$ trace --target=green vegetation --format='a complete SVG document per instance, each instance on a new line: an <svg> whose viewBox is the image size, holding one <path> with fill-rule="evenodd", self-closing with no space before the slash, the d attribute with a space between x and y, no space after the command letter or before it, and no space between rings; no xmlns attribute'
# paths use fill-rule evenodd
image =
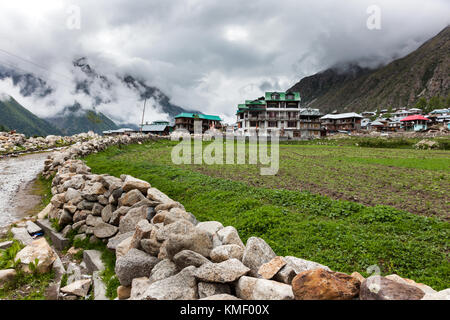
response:
<svg viewBox="0 0 450 320"><path fill-rule="evenodd" d="M426 98L422 97L419 99L415 106L415 108L419 108L420 109L426 114L427 114L432 111L438 109L450 108L450 93L447 97L435 96L427 100Z"/></svg>
<svg viewBox="0 0 450 320"><path fill-rule="evenodd" d="M29 263L29 267L32 273L25 273L20 266L20 260L14 261L17 254L23 247L18 241L13 240L13 244L9 249L0 250L0 269L15 269L17 273L14 279L0 287L0 299L15 300L41 300L45 299L45 291L46 289L54 278L54 272L52 271L44 274L40 274L35 271L38 264L38 258L33 263Z"/></svg>
<svg viewBox="0 0 450 320"><path fill-rule="evenodd" d="M449 153L444 151L425 151L409 150L405 154L401 150L346 147L298 145L281 145L280 171L276 176L259 176L259 166L239 165L185 165L175 166L169 158L174 142L162 141L137 145L112 147L98 154L85 158L94 173L106 173L118 176L125 173L148 181L154 186L181 203L201 221L214 220L236 227L244 242L251 236L257 236L266 240L279 255L291 255L319 262L335 270L348 273L358 271L367 277L366 268L372 265L379 265L383 274L395 273L427 284L439 290L450 286L450 265L448 261L449 224L435 217L425 217L381 204L389 204L402 207L404 202L416 213L442 216L449 210L447 197L450 165L443 171L434 159L449 159ZM319 189L335 198L351 195L359 202L379 202L372 207L355 202L336 200L316 194ZM360 159L391 159L392 164L367 163ZM406 166L390 167L400 158L408 159ZM415 163L415 158L424 159L423 163ZM420 208L421 202L428 209ZM430 165L433 170L423 168ZM388 197L387 188L392 197Z"/></svg>
<svg viewBox="0 0 450 320"><path fill-rule="evenodd" d="M115 274L115 253L106 248L106 244L100 241L95 242L91 244L89 237L88 237L83 240L78 239L74 239L75 234L73 233L69 235L69 238L72 246L83 249L78 253L78 257L74 257L81 260L83 255L83 250L97 250L101 252L101 258L105 266L105 270L101 272L101 277L106 286L106 296L111 299L115 299L117 296L117 288L120 284Z"/></svg>
<svg viewBox="0 0 450 320"><path fill-rule="evenodd" d="M44 120L39 118L21 105L11 97L9 100L0 101L0 112L1 116L0 121L3 128L7 127L11 130L15 130L28 136L38 135L39 136L46 136L52 134L60 135L62 132ZM1 127L1 131L5 131Z"/></svg>

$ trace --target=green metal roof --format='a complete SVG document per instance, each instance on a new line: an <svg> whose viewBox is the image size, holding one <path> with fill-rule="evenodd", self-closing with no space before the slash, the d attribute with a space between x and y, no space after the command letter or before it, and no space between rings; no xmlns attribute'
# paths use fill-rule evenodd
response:
<svg viewBox="0 0 450 320"><path fill-rule="evenodd" d="M200 114L192 113L181 113L174 117L177 118L196 118L200 119L209 120L222 121L222 120L219 116L211 115Z"/></svg>
<svg viewBox="0 0 450 320"><path fill-rule="evenodd" d="M247 105L264 105L266 104L264 100L246 100L245 103Z"/></svg>
<svg viewBox="0 0 450 320"><path fill-rule="evenodd" d="M284 92L266 92L265 95L265 100L268 101L299 101L301 100L299 92L286 93ZM272 94L275 93L279 95L279 99L272 99ZM291 94L294 96L293 99L287 99L287 95L288 95Z"/></svg>

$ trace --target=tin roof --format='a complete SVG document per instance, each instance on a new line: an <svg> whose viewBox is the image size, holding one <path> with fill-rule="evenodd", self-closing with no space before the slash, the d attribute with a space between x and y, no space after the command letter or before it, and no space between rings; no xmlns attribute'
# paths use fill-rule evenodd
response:
<svg viewBox="0 0 450 320"><path fill-rule="evenodd" d="M209 120L222 121L222 120L219 116L211 115L200 114L192 113L181 113L174 117L177 118L195 118Z"/></svg>

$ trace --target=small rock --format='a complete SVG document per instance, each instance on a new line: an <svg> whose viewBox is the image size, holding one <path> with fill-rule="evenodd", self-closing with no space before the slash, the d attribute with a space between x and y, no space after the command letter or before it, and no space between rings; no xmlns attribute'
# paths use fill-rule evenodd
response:
<svg viewBox="0 0 450 320"><path fill-rule="evenodd" d="M14 260L16 262L20 259L23 268L25 272L30 273L31 271L29 267L29 263L35 263L36 259L38 259L38 263L36 269L38 273L45 273L50 271L52 265L56 258L55 254L51 247L48 244L45 238L39 238L39 239L32 241L30 245L27 246L18 252Z"/></svg>
<svg viewBox="0 0 450 320"><path fill-rule="evenodd" d="M130 286L132 282L132 279L140 277L149 277L151 272L153 268L159 261L158 259L144 252L137 249L132 248L123 256L117 259L115 269L116 274L121 284L125 286Z"/></svg>
<svg viewBox="0 0 450 320"><path fill-rule="evenodd" d="M292 291L292 287L289 285L271 280L253 278L248 276L244 276L239 279L236 285L236 295L240 298L246 300L293 300L294 296Z"/></svg>
<svg viewBox="0 0 450 320"><path fill-rule="evenodd" d="M130 286L126 287L126 286L119 285L121 286L117 287L117 296L119 300L124 300L130 298L131 292L132 287ZM133 281L136 280L138 279L134 279Z"/></svg>
<svg viewBox="0 0 450 320"><path fill-rule="evenodd" d="M119 229L120 233L125 233L131 231L135 231L136 226L138 222L144 219L146 219L147 215L148 207L144 207L134 208L129 210L126 215L121 218L119 224Z"/></svg>
<svg viewBox="0 0 450 320"><path fill-rule="evenodd" d="M276 255L272 249L263 239L255 237L248 238L247 244L245 248L242 260L243 264L250 268L249 275L253 277L257 277L259 268L264 264L268 262L276 256Z"/></svg>
<svg viewBox="0 0 450 320"><path fill-rule="evenodd" d="M83 280L79 280L72 283L62 288L61 287L61 292L72 295L75 295L81 297L85 297L88 293L91 286L92 280L90 279L87 279Z"/></svg>
<svg viewBox="0 0 450 320"><path fill-rule="evenodd" d="M206 258L200 254L190 250L183 250L178 253L174 256L173 261L177 267L181 270L189 266L193 266L198 267L206 263L210 263L210 261Z"/></svg>
<svg viewBox="0 0 450 320"><path fill-rule="evenodd" d="M216 294L218 295L209 296L209 297L202 298L199 300L242 300L232 295L228 294Z"/></svg>
<svg viewBox="0 0 450 320"><path fill-rule="evenodd" d="M99 220L99 223L95 227L93 232L96 237L100 239L109 238L113 236L117 233L118 229L118 228L114 226L107 223L105 223L102 221L100 222Z"/></svg>
<svg viewBox="0 0 450 320"><path fill-rule="evenodd" d="M41 233L42 231L42 229L37 225L33 222L28 220L26 223L28 233L31 235L33 235L37 233Z"/></svg>
<svg viewBox="0 0 450 320"><path fill-rule="evenodd" d="M6 242L1 242L0 245L0 249L7 249L12 246L13 242L14 241L4 241Z"/></svg>
<svg viewBox="0 0 450 320"><path fill-rule="evenodd" d="M196 267L191 266L184 269L177 274L168 278L152 283L141 297L144 300L192 300L197 299L198 293L196 277L194 276Z"/></svg>
<svg viewBox="0 0 450 320"><path fill-rule="evenodd" d="M205 231L209 233L213 236L215 234L220 230L224 228L222 224L220 222L214 221L208 221L206 222L202 222L198 223L195 227L198 229L204 230Z"/></svg>
<svg viewBox="0 0 450 320"><path fill-rule="evenodd" d="M259 268L258 273L262 278L267 279L272 279L275 274L283 267L286 265L286 261L282 258L284 257L277 256L268 262L264 264Z"/></svg>
<svg viewBox="0 0 450 320"><path fill-rule="evenodd" d="M146 277L139 277L141 278L137 278L133 279L130 292L129 300L141 300L141 299L145 292L151 284L152 282Z"/></svg>
<svg viewBox="0 0 450 320"><path fill-rule="evenodd" d="M147 194L147 190L151 187L149 183L145 181L138 179L128 175L125 179L122 188L124 192L127 192L131 190L136 189L140 191L145 195Z"/></svg>
<svg viewBox="0 0 450 320"><path fill-rule="evenodd" d="M149 279L151 284L152 283L161 280L165 279L176 274L178 271L177 265L168 259L165 259L158 262L152 270Z"/></svg>
<svg viewBox="0 0 450 320"><path fill-rule="evenodd" d="M16 274L16 270L12 269L6 269L4 270L0 270L0 285L2 286L8 282L12 281L15 277L17 273Z"/></svg>
<svg viewBox="0 0 450 320"><path fill-rule="evenodd" d="M204 298L220 294L230 294L231 290L230 291L230 287L228 284L214 283L203 282L199 282L198 285L198 293L200 298Z"/></svg>
<svg viewBox="0 0 450 320"><path fill-rule="evenodd" d="M33 241L33 239L29 234L26 229L27 228L16 228L15 227L11 228L11 230L12 233L14 238L24 245L28 245L32 243Z"/></svg>
<svg viewBox="0 0 450 320"><path fill-rule="evenodd" d="M292 290L296 300L350 300L358 296L359 292L360 282L353 277L343 273L329 271L319 268L300 273L292 280Z"/></svg>
<svg viewBox="0 0 450 320"><path fill-rule="evenodd" d="M201 230L196 230L185 235L177 234L172 234L167 241L166 248L167 253L171 259L172 257L182 250L190 250L199 253L205 257L209 257L213 246L212 243L212 238L209 233Z"/></svg>
<svg viewBox="0 0 450 320"><path fill-rule="evenodd" d="M240 238L238 233L236 229L232 226L227 226L227 227L220 229L217 233L219 237L219 240L225 245L229 244L233 244L238 245L244 248L245 247L241 239Z"/></svg>
<svg viewBox="0 0 450 320"><path fill-rule="evenodd" d="M210 253L211 259L214 262L220 262L233 258L240 260L242 260L244 252L244 248L238 245L234 244L230 244L226 245L223 245L215 247Z"/></svg>
<svg viewBox="0 0 450 320"><path fill-rule="evenodd" d="M236 259L232 259L219 263L206 263L201 266L196 270L195 275L200 281L211 282L225 283L232 282L238 279L250 271L243 263Z"/></svg>
<svg viewBox="0 0 450 320"><path fill-rule="evenodd" d="M371 276L363 281L361 285L359 298L362 300L418 300L422 299L425 294L422 290L416 287L407 284L403 284L386 278L381 276Z"/></svg>

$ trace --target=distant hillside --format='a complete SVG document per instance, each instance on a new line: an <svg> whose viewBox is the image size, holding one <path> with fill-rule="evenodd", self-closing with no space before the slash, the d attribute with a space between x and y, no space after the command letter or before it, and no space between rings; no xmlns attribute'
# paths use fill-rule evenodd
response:
<svg viewBox="0 0 450 320"><path fill-rule="evenodd" d="M35 136L60 135L63 133L48 122L38 117L22 106L13 98L8 96L3 99L0 95L0 125L11 130L15 130L28 136Z"/></svg>
<svg viewBox="0 0 450 320"><path fill-rule="evenodd" d="M91 130L99 134L107 130L113 130L118 129L118 126L110 119L103 114L92 110L85 110L78 103L73 106L64 108L64 110L53 117L46 118L46 120L58 128L66 135L72 135L83 132L87 132Z"/></svg>
<svg viewBox="0 0 450 320"><path fill-rule="evenodd" d="M350 65L335 67L302 79L287 91L300 93L303 105L318 108L323 112L330 112L334 110L343 111L354 111L375 110L379 108L413 107L421 97L428 99L438 96L445 97L450 95L450 25L437 35L423 44L420 48L403 58L396 60L385 66L374 70L365 69L355 65Z"/></svg>

